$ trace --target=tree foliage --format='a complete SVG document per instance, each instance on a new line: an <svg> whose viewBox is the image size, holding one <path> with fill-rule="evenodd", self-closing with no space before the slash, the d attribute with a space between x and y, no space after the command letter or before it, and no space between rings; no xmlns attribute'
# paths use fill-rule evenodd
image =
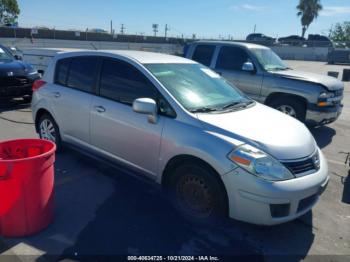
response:
<svg viewBox="0 0 350 262"><path fill-rule="evenodd" d="M0 24L12 24L17 21L18 16L20 13L20 11L17 0L0 0Z"/></svg>
<svg viewBox="0 0 350 262"><path fill-rule="evenodd" d="M330 31L330 37L333 41L338 42L349 42L350 40L350 21L347 22L339 23L337 23Z"/></svg>
<svg viewBox="0 0 350 262"><path fill-rule="evenodd" d="M302 37L304 37L307 30L311 23L317 18L319 13L322 9L321 1L319 0L300 0L299 3L296 8L298 10L297 14L300 18L301 16L302 33Z"/></svg>

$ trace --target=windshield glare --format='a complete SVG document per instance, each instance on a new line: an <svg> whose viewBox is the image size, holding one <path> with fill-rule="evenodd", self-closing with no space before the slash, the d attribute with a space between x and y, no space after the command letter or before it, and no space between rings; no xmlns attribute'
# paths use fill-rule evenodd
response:
<svg viewBox="0 0 350 262"><path fill-rule="evenodd" d="M264 69L268 71L275 70L284 70L288 68L278 55L277 55L270 49L254 48L250 50L255 54L259 62L264 68Z"/></svg>
<svg viewBox="0 0 350 262"><path fill-rule="evenodd" d="M12 60L11 56L2 48L0 46L0 60Z"/></svg>
<svg viewBox="0 0 350 262"><path fill-rule="evenodd" d="M183 106L190 111L203 108L220 108L231 103L251 100L246 97L238 90L227 82L217 74L208 68L199 64L150 64L145 65L151 72L163 85L180 103Z"/></svg>

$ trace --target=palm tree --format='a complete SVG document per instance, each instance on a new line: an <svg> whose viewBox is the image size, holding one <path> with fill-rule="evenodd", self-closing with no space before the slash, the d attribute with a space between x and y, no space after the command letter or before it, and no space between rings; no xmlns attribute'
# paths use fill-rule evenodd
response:
<svg viewBox="0 0 350 262"><path fill-rule="evenodd" d="M321 11L323 7L322 8L321 1L319 0L300 0L299 4L296 8L299 10L297 14L299 16L301 16L302 32L302 37L304 37L307 30L310 25L313 21L315 19L318 17L319 11Z"/></svg>

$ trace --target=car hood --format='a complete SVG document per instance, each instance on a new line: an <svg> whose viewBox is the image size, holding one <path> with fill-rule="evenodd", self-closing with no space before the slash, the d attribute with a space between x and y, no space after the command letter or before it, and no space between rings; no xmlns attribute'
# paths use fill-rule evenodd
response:
<svg viewBox="0 0 350 262"><path fill-rule="evenodd" d="M8 73L11 72L15 75L21 75L26 74L30 67L28 64L21 61L15 60L0 60L0 75L3 76L9 76Z"/></svg>
<svg viewBox="0 0 350 262"><path fill-rule="evenodd" d="M256 103L255 105L245 109L226 113L213 114L197 114L197 117L200 121L204 129L212 133L217 134L222 137L229 137L250 144L259 148L280 160L288 160L302 158L310 155L315 152L317 146L315 141L310 132L303 123L272 108Z"/></svg>
<svg viewBox="0 0 350 262"><path fill-rule="evenodd" d="M330 91L338 90L343 88L343 83L337 79L336 78L324 75L306 72L302 71L294 70L285 70L281 71L271 72L271 73L280 77L297 80L305 81L320 84L327 88Z"/></svg>

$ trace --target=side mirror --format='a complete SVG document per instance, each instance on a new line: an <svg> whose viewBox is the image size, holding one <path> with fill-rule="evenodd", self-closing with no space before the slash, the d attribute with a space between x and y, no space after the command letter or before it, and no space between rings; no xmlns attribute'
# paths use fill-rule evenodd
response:
<svg viewBox="0 0 350 262"><path fill-rule="evenodd" d="M157 123L158 115L158 110L156 102L153 99L149 98L137 98L139 99L135 99L132 106L134 111L135 112L148 115L148 121L151 123L155 124Z"/></svg>
<svg viewBox="0 0 350 262"><path fill-rule="evenodd" d="M248 72L254 72L255 70L253 63L249 62L245 62L242 67L242 70Z"/></svg>
<svg viewBox="0 0 350 262"><path fill-rule="evenodd" d="M14 58L17 60L22 60L22 56L18 55L14 55Z"/></svg>

